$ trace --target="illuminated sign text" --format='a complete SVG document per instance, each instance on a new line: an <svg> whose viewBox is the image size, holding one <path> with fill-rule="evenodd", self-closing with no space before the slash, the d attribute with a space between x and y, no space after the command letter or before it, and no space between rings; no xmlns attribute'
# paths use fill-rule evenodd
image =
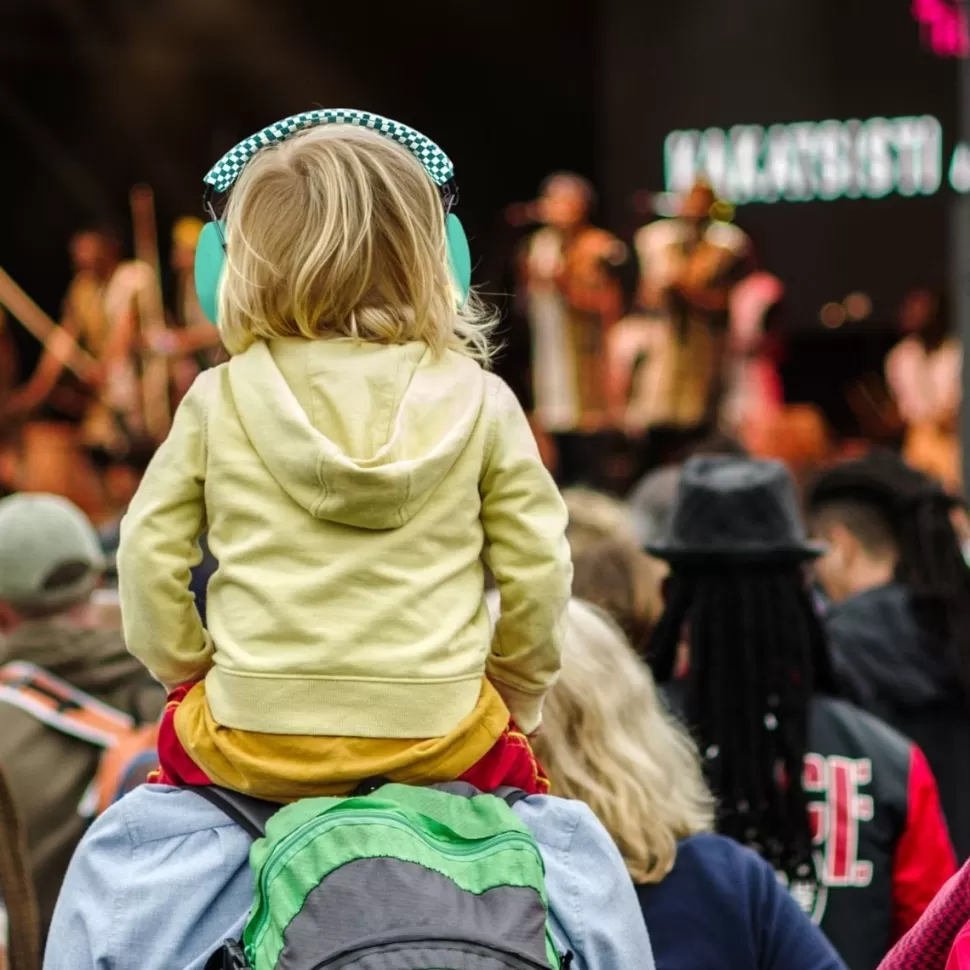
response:
<svg viewBox="0 0 970 970"><path fill-rule="evenodd" d="M941 124L934 116L923 116L840 121L833 120L775 125L736 125L728 130L717 128L675 131L666 136L664 148L666 190L679 193L689 188L699 176L708 178L720 197L738 204L867 198L876 199L895 194L905 196L934 195L940 188L944 174Z"/></svg>

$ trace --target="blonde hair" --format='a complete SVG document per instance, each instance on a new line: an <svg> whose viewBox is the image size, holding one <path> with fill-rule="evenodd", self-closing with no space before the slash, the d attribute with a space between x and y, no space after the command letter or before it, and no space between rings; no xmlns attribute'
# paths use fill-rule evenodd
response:
<svg viewBox="0 0 970 970"><path fill-rule="evenodd" d="M572 487L563 490L562 495L568 511L567 539L574 556L604 539L618 538L631 540L633 536L633 523L627 505L608 495L585 487Z"/></svg>
<svg viewBox="0 0 970 970"><path fill-rule="evenodd" d="M662 706L650 670L637 658L612 620L590 605L574 600L569 603L561 677L545 701L542 728L532 744L551 781L553 794L583 801L590 807L613 838L635 882L659 883L674 867L677 839L714 828L714 800L704 781L697 752L687 732Z"/></svg>
<svg viewBox="0 0 970 970"><path fill-rule="evenodd" d="M437 357L451 349L487 365L492 354L489 338L496 322L493 314L472 294L461 309L448 262L444 211L437 187L418 160L405 148L383 135L348 124L313 128L256 154L244 167L232 191L226 212L226 267L219 295L219 327L226 349L236 355L257 341L290 336L311 339L342 337L389 344L423 341Z"/></svg>

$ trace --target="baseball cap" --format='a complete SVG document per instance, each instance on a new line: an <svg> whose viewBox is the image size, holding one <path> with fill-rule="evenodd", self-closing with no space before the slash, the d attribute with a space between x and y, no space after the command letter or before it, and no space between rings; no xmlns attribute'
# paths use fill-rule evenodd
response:
<svg viewBox="0 0 970 970"><path fill-rule="evenodd" d="M0 500L0 599L22 612L33 615L60 612L84 601L97 584L105 567L100 542L92 524L81 510L63 497L39 493L19 493Z"/></svg>

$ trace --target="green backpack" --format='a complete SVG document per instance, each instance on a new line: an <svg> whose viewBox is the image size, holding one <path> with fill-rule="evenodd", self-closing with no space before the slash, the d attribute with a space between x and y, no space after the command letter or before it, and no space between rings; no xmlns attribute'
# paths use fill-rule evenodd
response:
<svg viewBox="0 0 970 970"><path fill-rule="evenodd" d="M342 798L309 798L282 808L216 788L193 789L238 822L256 839L249 857L255 880L255 898L241 941L229 941L207 962L207 970L535 970L567 970L572 954L560 956L550 933L543 861L534 838L510 806L525 795L508 789L489 796L462 782L426 788L386 783L366 794Z"/></svg>

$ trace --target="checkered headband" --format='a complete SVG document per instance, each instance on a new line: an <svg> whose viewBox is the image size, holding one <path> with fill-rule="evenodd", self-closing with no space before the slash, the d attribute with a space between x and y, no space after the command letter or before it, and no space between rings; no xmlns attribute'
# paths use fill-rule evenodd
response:
<svg viewBox="0 0 970 970"><path fill-rule="evenodd" d="M245 165L261 149L281 142L304 129L331 124L349 124L372 129L396 141L408 149L421 163L434 183L441 187L454 177L454 168L450 159L434 142L410 127L375 114L351 109L322 109L300 113L277 122L244 140L225 154L205 176L204 181L216 191L222 193L230 188Z"/></svg>

